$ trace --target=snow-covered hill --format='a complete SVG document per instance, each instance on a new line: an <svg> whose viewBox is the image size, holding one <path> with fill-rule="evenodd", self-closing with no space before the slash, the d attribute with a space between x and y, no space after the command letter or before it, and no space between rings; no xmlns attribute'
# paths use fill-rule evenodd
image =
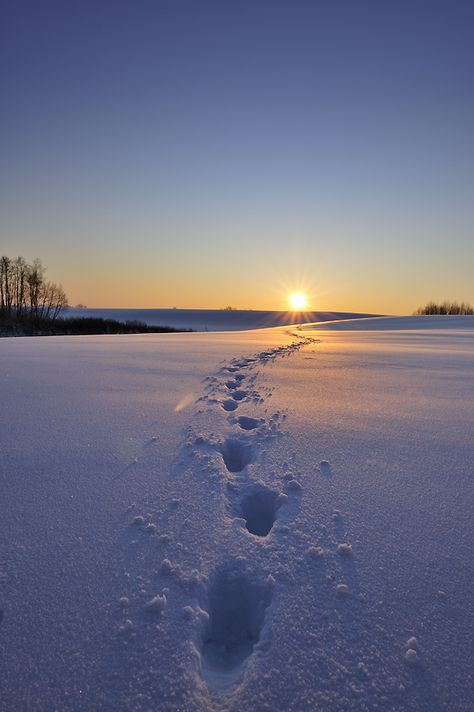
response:
<svg viewBox="0 0 474 712"><path fill-rule="evenodd" d="M179 329L190 329L194 331L230 331L267 328L271 327L292 325L296 323L305 323L352 319L359 317L368 317L368 314L337 312L307 311L294 312L226 309L213 310L207 309L131 309L69 308L64 316L76 318L90 317L123 321L141 321L149 325L173 327Z"/></svg>
<svg viewBox="0 0 474 712"><path fill-rule="evenodd" d="M408 317L357 322L336 324L222 333L9 339L1 340L0 480L2 500L0 527L0 710L144 710L205 712L209 710L323 712L361 711L462 712L472 709L474 617L473 583L473 524L474 318L434 318Z"/></svg>

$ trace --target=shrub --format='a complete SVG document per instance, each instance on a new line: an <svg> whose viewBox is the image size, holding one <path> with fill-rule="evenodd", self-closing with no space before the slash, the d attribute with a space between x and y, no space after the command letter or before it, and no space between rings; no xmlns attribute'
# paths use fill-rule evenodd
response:
<svg viewBox="0 0 474 712"><path fill-rule="evenodd" d="M474 309L470 304L463 302L460 303L456 302L445 301L441 303L436 303L432 301L427 303L424 307L420 307L413 313L416 315L474 315Z"/></svg>

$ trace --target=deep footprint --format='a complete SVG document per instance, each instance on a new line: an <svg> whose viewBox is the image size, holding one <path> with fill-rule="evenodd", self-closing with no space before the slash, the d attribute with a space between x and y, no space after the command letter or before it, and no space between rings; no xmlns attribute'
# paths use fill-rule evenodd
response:
<svg viewBox="0 0 474 712"><path fill-rule="evenodd" d="M232 396L234 399L239 401L243 399L247 396L247 392L243 390L234 390Z"/></svg>
<svg viewBox="0 0 474 712"><path fill-rule="evenodd" d="M252 534L261 537L266 537L270 532L276 519L277 512L279 507L278 497L279 493L262 485L255 485L253 489L242 497L241 504L241 513L246 522L247 530Z"/></svg>
<svg viewBox="0 0 474 712"><path fill-rule="evenodd" d="M223 409L227 411L233 411L237 409L238 408L238 404L235 400L231 399L228 399L224 401L223 400L222 405Z"/></svg>
<svg viewBox="0 0 474 712"><path fill-rule="evenodd" d="M249 658L260 638L265 618L265 611L271 601L271 587L266 583L262 583L227 565L217 572L211 584L208 597L208 607L209 619L202 639L202 650L203 676L209 686L215 689L225 689L238 680L242 674L245 661Z"/></svg>
<svg viewBox="0 0 474 712"><path fill-rule="evenodd" d="M233 473L240 472L253 460L253 450L252 445L237 438L228 438L222 445L221 451L224 462L228 471Z"/></svg>
<svg viewBox="0 0 474 712"><path fill-rule="evenodd" d="M262 421L258 419L250 417L244 416L238 416L238 423L241 428L245 430L252 430L256 428L260 425Z"/></svg>

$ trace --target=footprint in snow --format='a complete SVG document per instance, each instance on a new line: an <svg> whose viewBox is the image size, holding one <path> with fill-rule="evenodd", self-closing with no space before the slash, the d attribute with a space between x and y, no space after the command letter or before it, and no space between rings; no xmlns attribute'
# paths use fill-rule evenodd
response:
<svg viewBox="0 0 474 712"><path fill-rule="evenodd" d="M252 430L256 428L262 424L263 420L251 417L245 416L240 416L236 419L240 427L245 430Z"/></svg>
<svg viewBox="0 0 474 712"><path fill-rule="evenodd" d="M251 443L246 442L237 437L228 437L221 446L221 453L226 467L229 472L235 473L240 472L249 464L254 460L254 449Z"/></svg>
<svg viewBox="0 0 474 712"><path fill-rule="evenodd" d="M240 504L241 513L246 522L246 529L253 535L261 537L266 537L270 532L275 522L278 510L282 502L278 492L260 484L253 485L248 492L243 495Z"/></svg>
<svg viewBox="0 0 474 712"><path fill-rule="evenodd" d="M272 589L270 581L262 582L228 564L217 571L212 579L208 592L207 611L209 616L203 632L201 648L203 677L209 687L218 690L226 689L239 680L243 675L246 662L254 651L260 640L265 620L265 612L270 603L272 595Z"/></svg>
<svg viewBox="0 0 474 712"><path fill-rule="evenodd" d="M221 404L224 410L227 411L234 411L238 408L238 404L235 400L231 399L225 399Z"/></svg>

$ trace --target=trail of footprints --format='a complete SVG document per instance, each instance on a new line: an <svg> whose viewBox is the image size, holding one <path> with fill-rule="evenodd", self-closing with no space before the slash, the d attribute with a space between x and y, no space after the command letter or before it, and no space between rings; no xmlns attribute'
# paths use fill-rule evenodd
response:
<svg viewBox="0 0 474 712"><path fill-rule="evenodd" d="M292 504L298 501L301 486L289 471L281 475L281 489L275 489L253 478L251 464L256 462L260 448L281 434L281 414L277 413L270 417L256 417L255 412L271 395L271 389L255 389L259 368L279 357L285 357L318 340L294 334L298 339L289 345L270 349L252 357L233 359L230 364L222 367L216 376L208 377L206 392L199 400L209 408L222 410L224 426L211 437L198 436L186 441L192 473L207 473L206 465L217 456L221 458L220 482L224 481L224 489L217 489L220 497L224 491L227 512L231 521L245 528L255 545L255 566L249 566L245 557L228 557L207 579L195 570L187 577L164 558L160 571L167 576L181 576L196 594L196 606L185 606L184 613L192 620L199 620L200 635L197 644L198 667L203 680L212 691L225 691L242 677L246 664L262 638L266 612L271 603L275 579L270 575L264 578L254 572L259 570L259 543L266 542L266 547L272 548L271 534L281 508L285 508L285 523L296 511ZM147 615L161 616L166 606L169 589L165 589L146 604ZM155 533L156 527L137 515L132 522L150 533ZM128 618L120 629L123 635L130 635L132 623ZM126 612L129 604L128 598L122 598L120 604ZM319 555L320 549L310 546L309 554ZM329 462L320 465L329 475ZM237 534L235 526L228 536ZM253 415L246 413L251 407Z"/></svg>
<svg viewBox="0 0 474 712"><path fill-rule="evenodd" d="M338 574L320 566L329 550L315 545L305 534L289 526L297 510L301 486L284 462L279 478L281 485L269 486L255 479L253 464L264 459L265 451L260 448L281 435L281 413L258 418L258 410L272 394L270 389L254 387L261 367L277 358L290 355L306 345L320 340L293 334L297 339L292 344L271 349L251 357L234 359L214 376L208 376L206 392L198 401L222 413L224 426L211 436L194 436L191 427L179 458L177 472L184 471L194 477L199 475L216 480L216 458L219 486L209 488L219 497L223 496L229 519L223 523L223 545L218 551L239 551L238 538L232 543L229 539L247 531L249 538L243 556L225 553L223 562L208 577L196 569L186 570L168 558L162 560L158 575L177 582L192 595L192 604L182 607L183 619L192 622L195 632L189 641L191 656L185 666L192 665L212 694L229 692L242 678L250 658L258 651L268 649L266 614L271 604L275 580L271 574L263 575L269 561L277 563L273 573L278 576L282 543L281 536L270 537L278 520L280 534L285 537L290 530L305 548L300 563L318 567L319 572L326 571L325 579L341 602L351 593L348 584L340 582ZM138 574L143 615L160 631L170 589L166 587L150 598L145 586L146 577ZM351 544L346 542L341 512L334 509L331 519L335 532L335 551L348 580L354 577ZM150 513L135 515L130 524L143 530L145 538L155 533L158 545L172 546L172 538L164 532L159 533ZM126 642L136 637L134 621L130 618L133 600L124 595L117 601L122 613L118 633ZM412 665L417 663L416 638L412 636L406 644L405 660ZM161 516L164 522L179 507L180 499L171 499ZM334 546L334 538L322 524L320 543ZM323 477L332 477L330 462L322 460L318 470ZM191 517L182 521L181 532ZM264 551L271 556L259 557ZM363 593L358 599L364 601Z"/></svg>
<svg viewBox="0 0 474 712"><path fill-rule="evenodd" d="M300 338L297 342L285 347L279 347L261 353L255 357L233 360L210 385L207 400L229 413L228 419L233 431L224 439L219 448L227 473L227 497L229 515L237 520L241 519L250 535L257 539L264 539L270 535L281 506L288 501L288 495L252 479L247 468L257 457L259 445L276 435L278 428L278 414L266 422L264 418L253 417L241 413L247 404L260 405L266 400L255 390L256 368L277 357L291 354L312 340ZM272 576L262 581L246 572L244 565L240 566L238 561L231 560L220 567L211 578L205 605L209 616L203 632L201 646L202 674L209 687L218 690L225 690L241 677L244 665L253 652L260 639L267 607L271 604L273 583ZM285 483L290 492L300 486L293 479Z"/></svg>

